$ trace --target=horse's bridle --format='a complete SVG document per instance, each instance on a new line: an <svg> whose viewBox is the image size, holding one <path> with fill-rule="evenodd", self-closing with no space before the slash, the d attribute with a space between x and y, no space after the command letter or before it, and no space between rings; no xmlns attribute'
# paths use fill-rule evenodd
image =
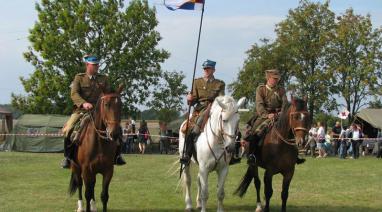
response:
<svg viewBox="0 0 382 212"><path fill-rule="evenodd" d="M220 135L217 134L213 131L210 120L209 122L211 131L213 135L219 138L222 138L223 140L223 144L225 140L224 137L224 136L228 136L230 138L234 138L237 136L234 134L232 135L225 132L223 127L223 123L224 121L222 119L222 113L224 110L222 109L220 114L219 117L220 133ZM236 110L235 114L238 113Z"/></svg>
<svg viewBox="0 0 382 212"><path fill-rule="evenodd" d="M213 136L217 137L218 138L222 138L223 143L218 143L221 145L223 145L223 149L224 151L218 158L215 154L208 140L207 131L206 134L206 141L211 152L215 160L215 164L213 169L215 169L216 168L219 161L224 157L224 160L227 162L226 156L227 152L225 145L225 141L224 136L227 136L231 138L235 138L236 136L237 135L232 135L225 132L223 126L223 122L224 122L222 118L222 113L224 110L222 109L219 116L219 122L218 122L220 126L220 134L215 133L213 130L211 123L211 116L209 116L209 120L208 120L211 132L212 132ZM235 114L238 113L236 110Z"/></svg>
<svg viewBox="0 0 382 212"><path fill-rule="evenodd" d="M290 116L289 119L289 125L292 126L292 115L299 114L301 114L303 117L304 115L308 117L309 116L309 112L305 111L300 111L302 112L292 112L288 115ZM294 127L296 128L291 127L293 133L295 136L295 132L301 130L307 132L308 132L308 129L304 127Z"/></svg>
<svg viewBox="0 0 382 212"><path fill-rule="evenodd" d="M284 142L289 145L296 146L297 146L297 143L294 141L296 140L295 138L289 139L285 139L275 127L274 129L275 134L276 132L277 137L278 137ZM292 115L299 114L308 116L309 114L310 113L306 111L302 111L300 112L291 112L289 115L289 126L292 126ZM308 129L304 127L291 127L292 132L294 137L295 137L296 133L296 131L301 131L308 132Z"/></svg>
<svg viewBox="0 0 382 212"><path fill-rule="evenodd" d="M108 124L115 124L121 122L117 120L108 120L104 117L101 117L102 124L103 123L106 127L106 129L104 130L98 129L95 123L94 116L93 118L92 112L96 112L96 107L94 110L90 112L90 117L94 128L99 137L105 140L112 140L112 138L110 138L107 128ZM99 98L96 104L96 105L101 104L102 106L103 101L106 97L117 98L121 97L120 96L120 95L116 93L112 93L110 94L104 95ZM102 108L101 106L101 111L99 112L102 112ZM99 102L100 101L102 102Z"/></svg>

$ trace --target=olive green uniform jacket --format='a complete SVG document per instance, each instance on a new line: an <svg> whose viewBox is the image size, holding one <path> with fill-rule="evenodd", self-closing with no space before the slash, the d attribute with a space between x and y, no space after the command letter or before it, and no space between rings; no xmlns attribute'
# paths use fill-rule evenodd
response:
<svg viewBox="0 0 382 212"><path fill-rule="evenodd" d="M269 126L271 119L268 119L268 115L272 113L279 113L284 105L288 103L285 90L279 86L274 87L276 88L271 88L266 85L259 85L256 90L256 113L254 117L249 121L252 123L248 123L254 131L253 133L257 133L263 130Z"/></svg>
<svg viewBox="0 0 382 212"><path fill-rule="evenodd" d="M194 85L192 93L193 99L191 103L191 105L195 106L195 110L200 112L201 111L205 110L208 104L209 103L213 102L216 97L220 95L224 95L225 93L225 83L222 81L214 78L207 80L203 78L199 78L194 80Z"/></svg>
<svg viewBox="0 0 382 212"><path fill-rule="evenodd" d="M74 109L73 113L69 119L66 123L63 129L63 133L68 137L68 134L74 126L80 119L86 111L82 106L83 103L91 103L95 107L98 100L102 93L110 93L111 90L109 85L107 75L97 74L91 77L85 73L81 73L76 75L71 85L71 97L74 104Z"/></svg>

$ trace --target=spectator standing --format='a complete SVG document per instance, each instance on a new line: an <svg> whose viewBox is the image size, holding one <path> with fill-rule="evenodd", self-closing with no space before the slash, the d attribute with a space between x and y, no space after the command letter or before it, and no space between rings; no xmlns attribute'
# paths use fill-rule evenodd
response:
<svg viewBox="0 0 382 212"><path fill-rule="evenodd" d="M149 131L147 126L147 122L144 120L142 120L140 124L140 128L138 130L138 134L139 150L141 154L144 154L146 149L147 142L149 138Z"/></svg>
<svg viewBox="0 0 382 212"><path fill-rule="evenodd" d="M317 129L316 124L313 123L311 129L309 131L308 141L305 147L310 149L310 153L313 158L315 155L316 142L317 134Z"/></svg>
<svg viewBox="0 0 382 212"><path fill-rule="evenodd" d="M349 131L349 130L345 129L347 128L345 126L341 131L339 138L339 157L340 159L344 159L346 158L347 146L347 141L348 135L347 135Z"/></svg>
<svg viewBox="0 0 382 212"><path fill-rule="evenodd" d="M122 150L124 153L128 153L130 151L128 151L130 147L129 143L128 142L128 134L130 134L131 133L130 128L130 124L128 119L127 122L126 122L124 127L122 128L123 132L122 136L123 144Z"/></svg>
<svg viewBox="0 0 382 212"><path fill-rule="evenodd" d="M319 158L326 157L326 153L324 149L325 135L325 131L323 126L321 122L318 122L317 124L318 128L317 133L317 147L319 156L318 154L317 158Z"/></svg>
<svg viewBox="0 0 382 212"><path fill-rule="evenodd" d="M169 143L168 132L167 125L168 124L160 122L162 123L159 123L159 127L160 141L160 153L161 155L164 151L167 155L168 154L169 148Z"/></svg>
<svg viewBox="0 0 382 212"><path fill-rule="evenodd" d="M352 126L349 136L351 138L351 142L353 153L353 154L352 158L357 159L359 158L359 152L360 146L362 142L363 134L361 129L360 126L357 125L353 123Z"/></svg>
<svg viewBox="0 0 382 212"><path fill-rule="evenodd" d="M332 142L334 155L337 155L339 151L340 144L340 140L339 139L342 129L341 125L339 121L338 120L335 124L335 126L333 126L331 135L332 137Z"/></svg>

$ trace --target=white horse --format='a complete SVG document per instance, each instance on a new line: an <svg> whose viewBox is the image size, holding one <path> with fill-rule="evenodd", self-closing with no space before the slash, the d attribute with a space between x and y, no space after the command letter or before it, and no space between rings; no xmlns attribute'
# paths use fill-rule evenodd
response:
<svg viewBox="0 0 382 212"><path fill-rule="evenodd" d="M198 180L197 208L204 212L206 211L206 208L208 196L208 176L210 172L215 170L218 175L218 188L217 195L218 201L217 212L223 212L224 186L225 180L228 173L229 162L232 156L235 140L235 133L239 123L239 119L238 108L244 103L245 99L244 97L239 100L238 103L231 97L227 96L222 96L216 98L211 107L209 118L205 126L203 131L198 138L195 144L197 155L197 159L199 167ZM184 167L183 176L183 184L185 188L185 195L186 211L192 211L191 188L190 164ZM179 135L179 151L182 155L185 140L185 136L180 130ZM182 129L184 122L180 129Z"/></svg>

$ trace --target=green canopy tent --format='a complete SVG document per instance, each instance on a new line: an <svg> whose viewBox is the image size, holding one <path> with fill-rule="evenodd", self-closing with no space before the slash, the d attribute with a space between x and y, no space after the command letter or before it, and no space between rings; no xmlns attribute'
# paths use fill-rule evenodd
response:
<svg viewBox="0 0 382 212"><path fill-rule="evenodd" d="M15 135L7 136L6 142L4 145L4 150L12 151L31 152L59 152L63 151L63 138L60 134L62 133L61 129L69 117L60 115L47 115L27 114L22 116L18 119L16 124L13 129L12 134L17 134Z"/></svg>
<svg viewBox="0 0 382 212"><path fill-rule="evenodd" d="M373 138L377 137L378 131L378 129L382 129L382 109L364 109L355 115L355 123L361 123L364 134L368 135L369 138Z"/></svg>

